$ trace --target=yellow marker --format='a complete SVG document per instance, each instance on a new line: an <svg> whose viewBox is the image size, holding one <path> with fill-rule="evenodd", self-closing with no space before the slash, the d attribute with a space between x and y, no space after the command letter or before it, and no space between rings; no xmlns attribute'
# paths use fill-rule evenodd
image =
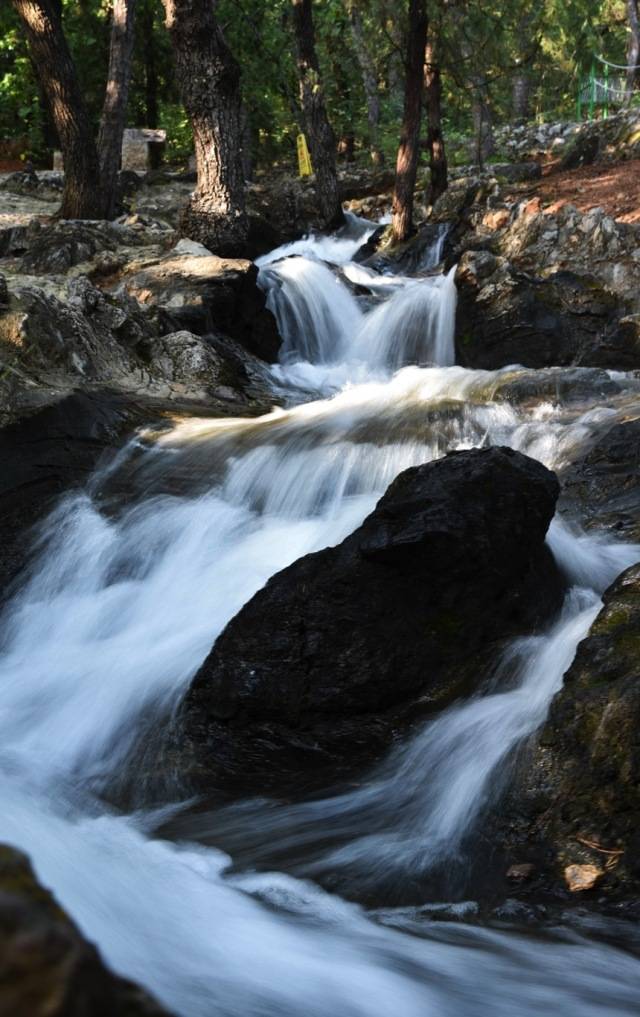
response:
<svg viewBox="0 0 640 1017"><path fill-rule="evenodd" d="M305 136L302 133L297 136L297 150L299 166L299 174L301 178L312 174L313 170Z"/></svg>

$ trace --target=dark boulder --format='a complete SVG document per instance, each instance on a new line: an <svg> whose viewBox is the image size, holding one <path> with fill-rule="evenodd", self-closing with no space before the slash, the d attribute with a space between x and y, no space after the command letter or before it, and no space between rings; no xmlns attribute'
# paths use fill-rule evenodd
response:
<svg viewBox="0 0 640 1017"><path fill-rule="evenodd" d="M553 704L534 753L505 804L495 840L506 845L513 859L534 861L539 873L537 893L543 889L556 896L576 894L585 901L595 892L599 900L638 900L640 891L640 565L627 569L605 593L604 605L585 640L579 645L576 657Z"/></svg>
<svg viewBox="0 0 640 1017"><path fill-rule="evenodd" d="M185 239L165 255L146 257L130 262L111 286L119 293L126 292L145 306L161 309L171 331L185 330L200 335L224 332L251 353L268 362L276 362L281 342L274 316L266 307L266 297L257 284L258 270L253 263L245 259L220 258L209 253L206 248Z"/></svg>
<svg viewBox="0 0 640 1017"><path fill-rule="evenodd" d="M421 225L413 236L406 242L390 246L390 228L384 226L375 231L356 253L353 260L382 273L406 274L411 275L420 273L436 267L449 252L446 244L448 227L442 223L426 223Z"/></svg>
<svg viewBox="0 0 640 1017"><path fill-rule="evenodd" d="M475 205L485 200L492 189L489 181L478 176L468 176L453 181L444 193L438 198L434 204L429 217L431 223L448 223L456 220Z"/></svg>
<svg viewBox="0 0 640 1017"><path fill-rule="evenodd" d="M144 421L149 411L128 398L109 393L78 393L70 395L0 430L0 534L0 602L8 585L24 567L31 541L31 527L48 512L57 498L67 490L84 484L102 455L117 448L127 430Z"/></svg>
<svg viewBox="0 0 640 1017"><path fill-rule="evenodd" d="M640 542L640 418L601 423L594 438L585 452L562 472L562 504L573 516L579 511L584 527L607 528L620 539Z"/></svg>
<svg viewBox="0 0 640 1017"><path fill-rule="evenodd" d="M521 183L542 178L542 167L540 163L534 160L527 161L514 163L490 164L486 165L486 171L500 180L510 183Z"/></svg>
<svg viewBox="0 0 640 1017"><path fill-rule="evenodd" d="M164 1017L169 1013L136 985L116 975L106 967L95 947L87 941L48 890L39 884L26 857L15 849L0 845L0 1008L0 1013L13 1017Z"/></svg>
<svg viewBox="0 0 640 1017"><path fill-rule="evenodd" d="M182 720L182 759L195 783L211 788L239 780L257 791L276 786L286 772L297 774L297 782L321 782L339 771L348 772L382 750L398 727L421 712L436 710L481 684L485 664L505 638L537 629L559 608L563 585L544 540L558 494L557 478L539 463L507 448L459 452L400 474L361 527L338 546L308 555L273 577L227 626L199 671L188 696Z"/></svg>
<svg viewBox="0 0 640 1017"><path fill-rule="evenodd" d="M458 298L456 321L456 360L463 366L492 370L511 364L534 368L578 364L595 367L615 367L622 370L635 369L640 362L640 331L633 317L627 317L626 303L595 279L564 270L540 278L516 269L489 251L468 251L461 260L456 275Z"/></svg>
<svg viewBox="0 0 640 1017"><path fill-rule="evenodd" d="M593 164L598 158L602 140L598 134L581 131L573 139L563 155L559 168L564 171L571 170L587 165Z"/></svg>

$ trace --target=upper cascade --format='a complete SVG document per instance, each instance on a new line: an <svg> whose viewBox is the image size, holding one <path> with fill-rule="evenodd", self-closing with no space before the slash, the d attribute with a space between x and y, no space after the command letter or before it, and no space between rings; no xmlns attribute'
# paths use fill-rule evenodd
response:
<svg viewBox="0 0 640 1017"><path fill-rule="evenodd" d="M276 317L283 342L280 354L280 364L340 365L357 369L357 381L363 381L363 371L377 377L410 365L447 367L455 363L454 334L457 297L453 269L446 274L414 278L379 273L352 260L359 246L371 233L357 220L347 226L347 237L309 237L283 247L258 261L260 271L259 282L267 294L267 305ZM370 293L369 306L363 311L360 301L344 283L342 278ZM441 259L443 236L439 234L426 262L431 267ZM385 301L371 310L371 298ZM347 369L344 380L352 380Z"/></svg>

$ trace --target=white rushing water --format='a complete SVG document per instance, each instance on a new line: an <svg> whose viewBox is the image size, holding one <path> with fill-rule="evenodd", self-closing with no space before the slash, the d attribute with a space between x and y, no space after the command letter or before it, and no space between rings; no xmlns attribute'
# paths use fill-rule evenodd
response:
<svg viewBox="0 0 640 1017"><path fill-rule="evenodd" d="M385 1017L391 1011L403 1017L535 1017L544 1011L562 1017L618 1017L636 1013L640 964L625 952L566 929L533 938L513 930L448 923L392 909L383 919L318 887L316 877L338 871L359 886L412 878L464 859L465 842L500 788L514 754L537 728L596 612L602 590L640 551L554 523L548 541L572 584L562 615L546 634L516 644L506 662L510 680L447 710L398 751L359 789L297 805L242 804L208 818L214 845L217 822L228 849L159 840L152 832L179 807L124 816L108 810L97 796L118 774L141 731L161 732L219 631L270 575L308 551L338 542L358 525L399 470L459 448L495 443L509 444L558 467L568 461L609 407L571 408L554 402L527 409L500 399L500 386L527 373L467 371L453 365L454 284L451 275L415 280L373 274L350 261L371 226L355 221L342 237L301 241L262 260L262 279L285 336L283 361L273 375L299 401L300 388L333 395L251 420L188 420L159 435L146 436L119 457L117 470L135 462L139 495L116 513L107 514L98 495L106 479L96 475L89 491L64 498L46 525L31 576L4 614L0 658L0 754L3 839L30 852L38 873L117 970L145 984L180 1017L300 1017ZM290 872L231 871L235 842L256 861L290 855ZM356 299L343 280L370 287L374 300ZM172 478L181 478L182 493L172 493Z"/></svg>

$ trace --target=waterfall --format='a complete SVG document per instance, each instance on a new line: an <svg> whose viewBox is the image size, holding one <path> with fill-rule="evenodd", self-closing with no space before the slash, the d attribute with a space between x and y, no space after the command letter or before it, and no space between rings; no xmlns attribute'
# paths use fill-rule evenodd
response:
<svg viewBox="0 0 640 1017"><path fill-rule="evenodd" d="M119 815L103 802L144 732L154 740L169 722L215 638L244 603L277 571L308 552L337 543L358 526L399 471L459 448L506 443L558 467L583 446L598 415L616 408L508 403L497 395L504 379L527 378L526 370L468 371L453 365L452 343L455 290L452 274L414 280L372 274L350 260L372 226L355 221L338 238L307 238L262 260L261 277L286 339L278 380L331 378L332 397L289 405L257 419L189 419L143 436L82 491L64 497L43 527L29 576L3 613L0 646L0 794L4 839L31 853L37 872L117 972L142 982L179 1017L302 1017L387 1017L481 1017L538 1017L544 1009L558 1017L623 1017L637 1013L638 962L630 953L573 929L527 934L512 928L439 920L440 901L370 912L317 884L329 873L355 892L365 886L374 901L376 885L464 863L466 845L502 787L515 753L536 729L598 607L601 592L620 570L640 556L640 550L555 521L547 540L572 585L562 615L544 634L514 644L498 667L503 679L431 720L349 791L295 804L250 801L189 818L208 846L184 830L180 844L160 839L156 832L167 821L177 822L185 803ZM127 503L106 509L99 491L136 456ZM359 302L335 273L339 268L383 303ZM298 357L298 374L286 373Z"/></svg>
<svg viewBox="0 0 640 1017"><path fill-rule="evenodd" d="M455 361L454 344L456 293L453 268L445 276L430 276L420 279L381 275L350 260L355 251L353 239L329 242L323 237L316 245L307 240L285 246L260 261L259 283L267 294L267 306L275 315L283 341L280 357L281 363L338 364L384 371L389 374L409 364L451 366ZM328 265L340 266L343 276L352 282L390 298L364 317L355 298ZM439 231L435 242L425 255L425 268L439 263L447 228ZM354 374L348 370L339 376L342 383ZM288 378L299 380L299 371Z"/></svg>
<svg viewBox="0 0 640 1017"><path fill-rule="evenodd" d="M275 315L283 342L280 359L284 362L299 359L314 363L334 363L345 358L349 343L361 328L362 315L356 302L346 288L330 269L320 262L300 256L287 258L261 270L261 283L268 291L267 306Z"/></svg>
<svg viewBox="0 0 640 1017"><path fill-rule="evenodd" d="M451 366L455 361L454 344L456 293L454 278L454 268L447 275L409 282L388 301L368 315L364 325L356 337L354 346L361 358L374 366L382 366L394 370L408 364L424 366Z"/></svg>

